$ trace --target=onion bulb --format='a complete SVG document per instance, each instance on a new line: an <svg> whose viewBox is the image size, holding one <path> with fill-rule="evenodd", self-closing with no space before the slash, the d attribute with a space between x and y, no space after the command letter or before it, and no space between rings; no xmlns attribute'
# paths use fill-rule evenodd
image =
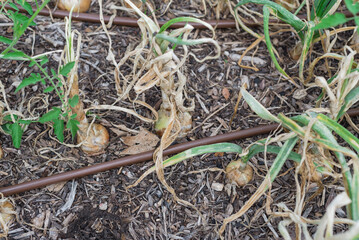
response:
<svg viewBox="0 0 359 240"><path fill-rule="evenodd" d="M59 8L63 10L71 11L72 7L74 6L73 12L87 12L91 4L91 0L58 0L58 8Z"/></svg>
<svg viewBox="0 0 359 240"><path fill-rule="evenodd" d="M0 199L0 229L3 233L2 235L0 232L0 238L2 237L6 237L6 235L9 229L8 225L9 226L14 218L14 216L16 213L12 204L9 200L5 199Z"/></svg>
<svg viewBox="0 0 359 240"><path fill-rule="evenodd" d="M243 167L243 162L240 160L236 160L238 161L233 161L228 164L225 170L227 179L232 183L234 183L238 186L244 186L253 179L253 169L247 164Z"/></svg>
<svg viewBox="0 0 359 240"><path fill-rule="evenodd" d="M289 54L292 59L296 61L299 60L300 56L301 56L303 47L301 42L298 42L294 48L290 50Z"/></svg>
<svg viewBox="0 0 359 240"><path fill-rule="evenodd" d="M0 144L0 159L2 159L4 155L4 152L2 147L1 146Z"/></svg>
<svg viewBox="0 0 359 240"><path fill-rule="evenodd" d="M81 148L85 153L89 155L93 155L102 153L109 143L109 134L106 128L103 126L99 124L93 124L89 130L89 132L87 137L86 139L87 131L87 127L86 130L81 131L81 128L77 133L77 142L78 144L82 142Z"/></svg>
<svg viewBox="0 0 359 240"><path fill-rule="evenodd" d="M156 133L161 137L168 126L170 122L170 119L171 111L163 108L161 106L161 108L158 112L158 119L155 124L155 129ZM178 115L178 119L181 125L181 130L178 137L184 137L192 128L192 117L190 113L188 112L178 112L177 115Z"/></svg>

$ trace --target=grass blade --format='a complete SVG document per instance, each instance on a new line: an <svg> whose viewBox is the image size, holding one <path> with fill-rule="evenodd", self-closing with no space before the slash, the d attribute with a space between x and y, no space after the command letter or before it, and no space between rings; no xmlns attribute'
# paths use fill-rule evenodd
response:
<svg viewBox="0 0 359 240"><path fill-rule="evenodd" d="M312 44L313 36L315 31L314 30L315 25L314 22L310 21L309 23L308 21L308 29L305 35L305 36L302 53L300 57L299 64L299 74L300 80L301 80L303 84L305 80L304 77L304 73L303 75L305 62L307 55L307 54Z"/></svg>
<svg viewBox="0 0 359 240"><path fill-rule="evenodd" d="M351 200L352 200L351 207L351 212L350 210L351 215L351 219L355 220L353 221L358 221L359 219L359 173L358 169L354 169L353 181L352 192L352 196L350 196ZM357 164L356 166L358 166Z"/></svg>
<svg viewBox="0 0 359 240"><path fill-rule="evenodd" d="M241 93L243 97L248 104L255 113L262 118L270 121L279 122L279 119L273 115L263 106L250 94L243 88L241 88Z"/></svg>
<svg viewBox="0 0 359 240"><path fill-rule="evenodd" d="M269 9L266 5L264 6L263 7L263 17L264 29L265 41L271 58L277 70L283 75L289 79L296 85L294 81L295 80L292 80L286 72L282 69L277 60L274 53L274 48L272 44L270 39L269 28Z"/></svg>
<svg viewBox="0 0 359 240"><path fill-rule="evenodd" d="M245 163L255 155L261 152L264 152L277 154L281 151L281 147L277 146L267 145L269 146L260 145L256 144L252 146L251 146L249 150L248 154L243 157L242 158L243 163ZM292 160L298 163L301 161L302 156L299 154L294 152L290 152L289 156L288 154L288 159L291 160Z"/></svg>
<svg viewBox="0 0 359 240"><path fill-rule="evenodd" d="M175 18L168 21L161 27L158 33L160 34L161 33L165 31L172 25L179 22L190 22L199 23L205 26L212 31L213 35L214 36L215 36L215 32L212 26L206 22L203 21L199 19L191 17L177 17L179 18Z"/></svg>
<svg viewBox="0 0 359 240"><path fill-rule="evenodd" d="M317 117L317 119L328 127L335 132L341 137L351 146L359 153L359 139L356 137L349 131L341 125L336 122L325 115L321 114L320 113Z"/></svg>
<svg viewBox="0 0 359 240"><path fill-rule="evenodd" d="M275 10L276 12L277 10L278 17L284 21L292 26L298 33L304 30L305 32L306 28L306 24L296 16L280 5L268 0L243 0L238 3L235 7L236 8L240 6L248 3L252 3L265 5L269 6Z"/></svg>
<svg viewBox="0 0 359 240"><path fill-rule="evenodd" d="M278 116L279 120L280 120L284 127L286 127L300 136L305 136L305 130L293 120L285 116L284 114L280 113Z"/></svg>
<svg viewBox="0 0 359 240"><path fill-rule="evenodd" d="M353 89L345 96L344 101L344 103L341 108L337 115L336 120L339 120L352 105L356 103L359 99L359 87L357 87Z"/></svg>
<svg viewBox="0 0 359 240"><path fill-rule="evenodd" d="M231 143L216 143L218 144L214 144L196 147L189 149L171 157L164 161L163 162L163 167L165 168L176 164L180 162L198 155L202 155L202 154L219 152L230 153L242 153L242 149L239 145ZM156 170L155 166L154 166L150 168L144 173L142 175L135 183L127 187L127 188L131 188L135 186L140 182L147 176L153 172L157 171Z"/></svg>

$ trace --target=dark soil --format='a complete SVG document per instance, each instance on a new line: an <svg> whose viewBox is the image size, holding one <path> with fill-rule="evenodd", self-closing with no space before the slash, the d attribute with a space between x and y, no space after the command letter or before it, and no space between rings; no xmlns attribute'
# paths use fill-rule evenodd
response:
<svg viewBox="0 0 359 240"><path fill-rule="evenodd" d="M89 176L59 185L57 189L42 188L13 196L20 219L10 227L9 239L219 239L218 231L224 219L240 209L262 182L267 171L263 154L251 159L251 164L255 170L255 178L246 186L241 188L230 186L222 172L206 171L210 168L225 168L230 161L237 158L234 154L215 155L211 154L190 159L165 170L166 181L175 189L178 196L196 206L204 217L205 223L194 209L176 203L154 173L146 178L136 187L126 190L126 186L136 181L152 162L142 163ZM231 125L229 123L234 111L240 86L248 80L249 92L274 114L282 112L288 115L295 115L313 107L320 92L317 88L310 89L305 97L299 100L292 97L297 87L282 78L272 64L264 42L255 51L251 51L248 55L258 58L261 63L255 63L260 70L256 71L239 67L235 60L255 39L245 32L232 29L216 30L218 41L222 49L221 57L216 60L199 63L192 58L188 59L183 70L188 79L186 94L196 100L196 108L193 114L193 129L187 137L178 142L189 141L241 129L269 124L253 113L242 100L238 112ZM9 135L1 134L0 139L6 156L0 160L0 172L1 186L6 186L122 157L119 153L126 148L120 138L134 133L118 128L119 124L137 132L140 126L153 132L153 126L123 112L111 111L93 111L99 118L98 122L110 129L111 143L104 154L96 156L87 156L78 149L55 142L52 129L45 124L31 124L25 132L20 149L14 149ZM107 60L108 40L100 24L74 22L72 27L82 33L83 42L79 72L81 97L87 107L93 104L113 104L117 98L113 74L114 66ZM272 216L266 207L266 201L274 212L278 210L276 204L283 202L293 211L295 204L294 164L288 161L271 188L270 195L263 196L246 214L229 225L224 235L225 239L282 239L277 227L282 218ZM52 107L60 104L58 96L41 93L45 86L41 84L30 86L15 94L14 90L19 82L37 70L22 62L0 60L0 78L6 89L7 99L12 109L20 112L26 117L43 115ZM55 50L62 50L64 42L64 24L62 19L52 19L45 17L36 17L37 25L26 32L15 47L32 56ZM332 184L330 179L327 185L316 196L306 203L305 217L318 220L325 212L325 208L335 195L344 189L339 183ZM128 45L140 43L140 31L135 28L112 26L110 30L117 62L123 56ZM283 59L282 64L291 76L297 76L297 63L289 58L288 52L298 40L294 34L288 32L273 36L273 42ZM161 18L168 19L180 15L181 11L196 14L204 14L202 7L193 6L187 1L173 1L170 10ZM152 89L146 96L146 102L154 107L160 100L160 90ZM77 185L74 201L69 209L64 212L57 212L66 203L75 181ZM212 46L196 47L196 54L201 57L214 52ZM57 69L60 52L51 55L48 67ZM12 37L11 27L0 25L0 36ZM104 2L104 14L110 15L109 3L120 6L120 0L113 0ZM244 148L263 136L235 142ZM320 188L320 184L312 183L307 200ZM215 12L208 5L206 19L215 19ZM215 191L212 187L213 182L225 185L222 191ZM136 108L139 114L152 117L146 109ZM210 36L209 31L195 31L193 35ZM268 154L266 163L269 168L275 156ZM71 134L67 131L65 143L72 144ZM116 105L131 108L131 104L121 101ZM122 69L125 76L131 68L130 64ZM90 12L98 12L97 1ZM227 10L221 18L232 18ZM222 92L228 90L230 94L227 100ZM338 217L346 217L345 211L340 211ZM250 61L243 61L244 65L251 66ZM336 231L341 231L346 226L339 226ZM121 11L117 11L118 15L128 16ZM315 233L315 228L309 226L311 232ZM6 47L0 43L0 51ZM160 6L159 1L155 1L156 7ZM338 35L345 40L346 35ZM262 32L260 27L254 31ZM0 23L7 22L0 19Z"/></svg>

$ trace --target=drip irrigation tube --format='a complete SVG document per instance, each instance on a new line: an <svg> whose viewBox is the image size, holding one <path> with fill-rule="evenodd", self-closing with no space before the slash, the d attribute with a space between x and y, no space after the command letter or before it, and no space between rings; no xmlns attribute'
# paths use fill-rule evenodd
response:
<svg viewBox="0 0 359 240"><path fill-rule="evenodd" d="M75 13L75 11L72 15L72 19L78 21L96 23L100 23L100 16L95 13ZM213 27L218 28L236 28L236 23L234 19L229 20L207 20L205 21ZM139 19L127 17L115 17L113 20L113 24L123 26L134 27L138 27L137 20ZM46 16L52 16L56 18L64 18L69 16L69 11L59 10L51 11L47 9L42 9L39 13L39 15ZM258 26L263 24L263 20L258 20L257 22L246 19L243 19L243 22L248 26ZM180 28L185 26L187 22L178 22L171 25L170 28ZM192 26L197 29L206 29L207 27L200 23L192 22L191 23ZM17 6L19 11L23 13L28 13L25 9L18 5ZM110 21L111 16L104 16L104 22L107 23ZM281 23L279 20L270 19L270 23L275 24ZM347 16L345 17L352 17L352 14L348 11L341 12ZM159 20L158 22L160 26L164 25L168 21ZM298 18L303 19L307 19L306 15L297 15ZM8 5L4 8L14 10L13 8ZM38 9L33 8L34 13Z"/></svg>
<svg viewBox="0 0 359 240"><path fill-rule="evenodd" d="M112 169L147 161L152 159L154 151L147 151L139 154L128 156L118 159L70 171L61 173L46 177L6 187L0 188L0 192L5 196L16 194L57 183L83 177ZM272 125L261 126L219 135L183 143L172 146L163 151L163 155L165 156L178 153L194 147L223 142L227 142L235 140L269 133L280 126L277 124L270 124ZM352 109L347 112L350 116L359 116L359 108L356 109Z"/></svg>

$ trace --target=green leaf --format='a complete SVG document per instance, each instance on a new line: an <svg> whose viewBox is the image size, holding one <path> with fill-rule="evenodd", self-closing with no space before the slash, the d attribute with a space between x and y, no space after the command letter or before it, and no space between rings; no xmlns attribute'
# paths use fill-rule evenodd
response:
<svg viewBox="0 0 359 240"><path fill-rule="evenodd" d="M42 57L42 58L40 62L41 67L42 66L48 62L49 62L49 60L47 56L46 56Z"/></svg>
<svg viewBox="0 0 359 240"><path fill-rule="evenodd" d="M52 120L58 119L61 113L61 109L59 108L54 107L52 110L42 116L39 120L40 123L44 123L50 121L54 121Z"/></svg>
<svg viewBox="0 0 359 240"><path fill-rule="evenodd" d="M11 7L17 11L19 11L18 7L16 6L17 5L11 2L8 2L8 3Z"/></svg>
<svg viewBox="0 0 359 240"><path fill-rule="evenodd" d="M313 36L315 31L314 30L315 25L314 22L310 21L309 21L307 25L308 25L308 28L304 39L302 51L299 61L299 76L302 82L304 82L304 74L303 76L304 71L305 61L307 57L307 54L312 44Z"/></svg>
<svg viewBox="0 0 359 240"><path fill-rule="evenodd" d="M350 216L354 221L358 221L359 219L359 173L357 168L354 168L354 172L352 182L353 182L352 189L353 194L351 197L351 202L352 200L351 207L351 216ZM356 239L355 237L354 239Z"/></svg>
<svg viewBox="0 0 359 240"><path fill-rule="evenodd" d="M75 137L78 129L79 129L78 126L80 124L79 121L78 121L75 119L70 119L67 123L66 128L69 129L70 129L72 135L72 139L73 141Z"/></svg>
<svg viewBox="0 0 359 240"><path fill-rule="evenodd" d="M57 74L55 70L51 68L50 70L53 76L56 77L57 77Z"/></svg>
<svg viewBox="0 0 359 240"><path fill-rule="evenodd" d="M274 48L272 44L270 39L269 28L269 9L266 5L264 6L263 7L263 17L264 29L265 41L271 58L274 64L278 71L286 77L290 79L289 75L282 69L277 60L274 53Z"/></svg>
<svg viewBox="0 0 359 240"><path fill-rule="evenodd" d="M168 160L163 161L163 166L164 168L175 165L176 164L192 157L208 153L224 152L225 153L242 153L242 149L239 145L231 143L218 143L216 144L205 145L201 146L192 148L175 155L170 158L166 159ZM155 171L155 166L153 166L145 172L141 177L145 177Z"/></svg>
<svg viewBox="0 0 359 240"><path fill-rule="evenodd" d="M340 13L335 13L334 15L330 15L327 17L321 20L319 24L317 24L314 28L314 30L325 29L338 26L338 25L343 24L348 21L348 20L344 14Z"/></svg>
<svg viewBox="0 0 359 240"><path fill-rule="evenodd" d="M282 113L281 113L277 115L284 127L285 127L292 131L301 136L304 136L305 134L305 130L298 124L293 120L287 117Z"/></svg>
<svg viewBox="0 0 359 240"><path fill-rule="evenodd" d="M53 124L54 130L54 132L57 137L62 144L64 141L64 120L59 119L55 119L54 121L53 119L54 125Z"/></svg>
<svg viewBox="0 0 359 240"><path fill-rule="evenodd" d="M70 72L74 66L75 64L74 60L73 62L70 62L68 63L60 69L59 74L63 75L63 76L67 77L68 73L70 73Z"/></svg>
<svg viewBox="0 0 359 240"><path fill-rule="evenodd" d="M203 24L205 26L209 29L213 31L213 27L209 24L208 23L196 18L190 17L177 17L179 18L175 18L168 21L161 27L159 33L161 33L165 31L172 25L179 22L187 22L185 23L191 22ZM213 33L214 35L214 32Z"/></svg>
<svg viewBox="0 0 359 240"><path fill-rule="evenodd" d="M244 99L255 113L262 118L270 121L279 122L279 119L273 115L263 106L250 94L243 88L241 88L241 93Z"/></svg>
<svg viewBox="0 0 359 240"><path fill-rule="evenodd" d="M75 97L69 99L69 103L72 108L73 108L78 104L79 100L79 96L77 95L73 96Z"/></svg>
<svg viewBox="0 0 359 240"><path fill-rule="evenodd" d="M10 127L11 123L7 123L5 124L4 124L1 126L4 132L8 134L11 134L11 130Z"/></svg>
<svg viewBox="0 0 359 240"><path fill-rule="evenodd" d="M350 12L354 15L357 15L355 14L359 13L359 3L357 1L349 0L345 0L346 7L347 7Z"/></svg>
<svg viewBox="0 0 359 240"><path fill-rule="evenodd" d="M314 7L312 7L311 12L311 21L314 21L315 19L316 18L320 20L321 19L336 5L337 1L338 0L315 0L314 3Z"/></svg>
<svg viewBox="0 0 359 240"><path fill-rule="evenodd" d="M4 115L3 120L11 122L12 121L11 114L9 114L5 116ZM13 114L15 121L18 119L18 116L14 114Z"/></svg>
<svg viewBox="0 0 359 240"><path fill-rule="evenodd" d="M341 108L337 115L336 120L339 120L350 107L358 101L359 101L359 87L357 87L353 89L345 96L344 101L344 103Z"/></svg>
<svg viewBox="0 0 359 240"><path fill-rule="evenodd" d="M305 31L306 30L306 26L305 22L300 19L296 16L280 5L275 3L275 2L268 0L241 0L235 7L235 9L242 5L249 3L251 3L267 5L274 10L274 12L277 16L278 18L284 21L293 27L298 33L304 30Z"/></svg>
<svg viewBox="0 0 359 240"><path fill-rule="evenodd" d="M42 81L41 75L39 74L37 74L31 73L30 77L26 78L23 80L22 81L16 89L15 92L16 93L21 89L32 84L36 84L37 82Z"/></svg>
<svg viewBox="0 0 359 240"><path fill-rule="evenodd" d="M29 67L33 67L36 63L36 61L32 59L31 58L29 65Z"/></svg>
<svg viewBox="0 0 359 240"><path fill-rule="evenodd" d="M27 56L22 52L11 52L9 53L8 53L2 56L1 58L5 59L14 60L25 60L27 59L23 59Z"/></svg>
<svg viewBox="0 0 359 240"><path fill-rule="evenodd" d="M50 86L43 90L44 93L48 93L54 90L54 87Z"/></svg>
<svg viewBox="0 0 359 240"><path fill-rule="evenodd" d="M19 120L18 122L21 124L29 125L30 124L34 121L31 120Z"/></svg>
<svg viewBox="0 0 359 240"><path fill-rule="evenodd" d="M334 131L340 136L348 143L359 153L359 139L356 137L349 131L341 125L335 121L326 116L322 114L319 114L317 117L318 120Z"/></svg>
<svg viewBox="0 0 359 240"><path fill-rule="evenodd" d="M267 145L268 146L255 144L254 145L250 147L248 154L242 157L243 164L244 163L245 163L249 160L255 155L261 152L264 152L277 154L281 151L281 147L277 146ZM288 157L288 159L292 160L300 164L302 156L300 154L293 152L291 152Z"/></svg>
<svg viewBox="0 0 359 240"><path fill-rule="evenodd" d="M8 38L1 36L0 37L0 42L2 42L6 44L11 44L12 40Z"/></svg>
<svg viewBox="0 0 359 240"><path fill-rule="evenodd" d="M29 21L31 19L26 16L22 14L18 13L12 13L12 19L14 20L14 24L19 24L19 23L23 25L19 27L24 27L25 29L27 28L27 24L29 24L29 26L35 26L36 24L35 22L31 21L30 25L29 22Z"/></svg>
<svg viewBox="0 0 359 240"><path fill-rule="evenodd" d="M33 11L31 6L28 2L19 0L16 2L23 7L29 14L29 15L33 15Z"/></svg>
<svg viewBox="0 0 359 240"><path fill-rule="evenodd" d="M11 131L11 133L10 133L12 138L13 144L15 148L19 148L21 144L21 138L23 134L23 130L22 130L20 125L17 122L12 124L9 127Z"/></svg>

